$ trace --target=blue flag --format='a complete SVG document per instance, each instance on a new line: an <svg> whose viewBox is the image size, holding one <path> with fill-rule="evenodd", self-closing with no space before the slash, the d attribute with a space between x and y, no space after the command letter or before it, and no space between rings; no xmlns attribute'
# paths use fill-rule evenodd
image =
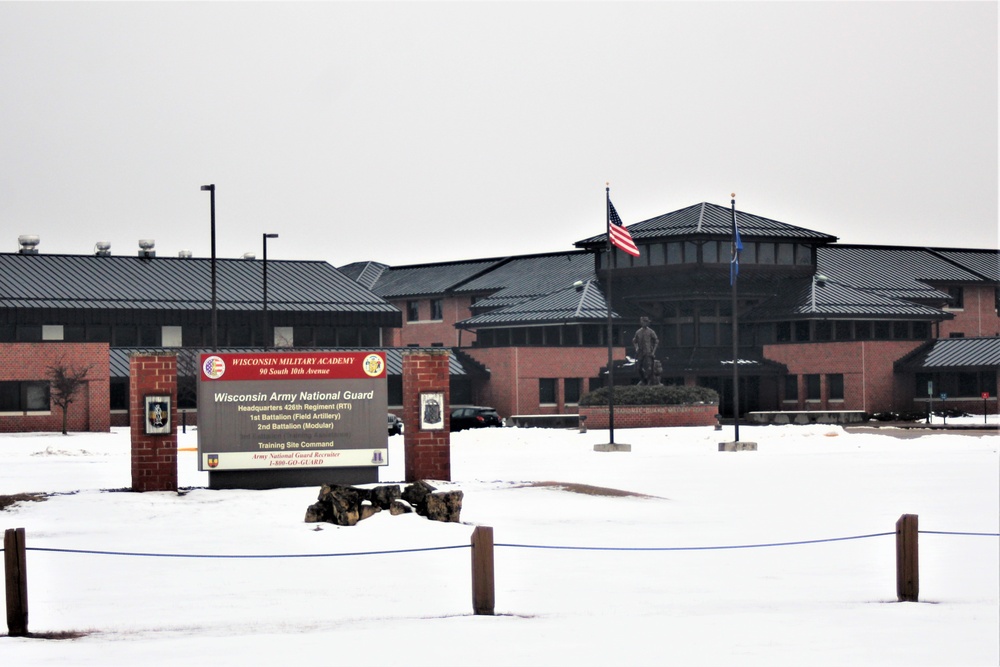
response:
<svg viewBox="0 0 1000 667"><path fill-rule="evenodd" d="M739 269L739 253L742 251L743 247L736 219L735 208L733 208L733 223L732 221L733 236L732 253L730 265L730 284L734 285L738 275Z"/></svg>

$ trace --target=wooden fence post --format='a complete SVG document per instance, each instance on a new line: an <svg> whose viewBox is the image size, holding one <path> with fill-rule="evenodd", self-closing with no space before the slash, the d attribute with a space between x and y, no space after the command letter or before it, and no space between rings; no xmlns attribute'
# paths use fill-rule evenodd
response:
<svg viewBox="0 0 1000 667"><path fill-rule="evenodd" d="M918 516L911 514L903 514L896 524L897 595L899 601L918 601L919 585L918 546Z"/></svg>
<svg viewBox="0 0 1000 667"><path fill-rule="evenodd" d="M472 535L472 583L473 605L475 615L494 615L495 601L493 528L485 526L476 526Z"/></svg>
<svg viewBox="0 0 1000 667"><path fill-rule="evenodd" d="M25 535L25 528L5 529L4 542L6 601L8 636L26 636L28 632L28 616Z"/></svg>

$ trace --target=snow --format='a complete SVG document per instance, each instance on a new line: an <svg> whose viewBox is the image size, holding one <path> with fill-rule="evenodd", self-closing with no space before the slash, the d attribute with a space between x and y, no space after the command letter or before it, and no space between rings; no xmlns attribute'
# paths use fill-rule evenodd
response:
<svg viewBox="0 0 1000 667"><path fill-rule="evenodd" d="M452 433L452 478L439 486L464 491L463 523L446 524L383 512L351 528L302 521L319 490L313 487L260 491L207 489L207 474L196 470L195 429L179 435L179 481L183 492L131 493L128 429L97 433L0 435L0 493L55 492L43 502L21 502L0 513L3 528L25 527L31 633L86 632L79 639L0 638L3 665L242 665L275 664L477 665L997 665L1000 660L1000 539L994 536L920 534L920 603L898 603L895 588L895 538L891 535L806 544L719 549L631 550L540 549L506 545L687 548L757 545L892 533L901 514L918 514L920 531L1000 533L1000 436L952 431L914 437L896 428L863 433L825 426L741 427L741 440L758 442L757 452L718 452L718 442L732 439L732 429L688 428L616 430L615 442L632 444L632 452L594 452L593 445L608 442L608 432L506 428ZM472 615L469 541L474 524L494 527L497 616ZM392 436L383 481L403 481L403 436ZM348 554L447 546L462 548L388 554L275 558L210 558L193 556ZM629 491L628 497L574 493L572 483ZM40 548L186 555L181 557L64 553Z"/></svg>

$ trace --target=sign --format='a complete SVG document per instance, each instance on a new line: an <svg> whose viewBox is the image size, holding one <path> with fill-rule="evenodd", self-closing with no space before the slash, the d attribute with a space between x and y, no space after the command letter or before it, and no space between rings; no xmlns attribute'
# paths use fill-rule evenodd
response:
<svg viewBox="0 0 1000 667"><path fill-rule="evenodd" d="M281 352L242 354L201 354L198 391L199 422L198 431L199 470L217 471L259 469L285 470L298 468L386 466L388 457L386 364L383 352Z"/></svg>
<svg viewBox="0 0 1000 667"><path fill-rule="evenodd" d="M981 395L981 396L983 400L987 400L991 397L990 396L989 392L983 392Z"/></svg>
<svg viewBox="0 0 1000 667"><path fill-rule="evenodd" d="M420 394L420 430L444 430L444 416L443 412L444 400L444 392L429 392Z"/></svg>
<svg viewBox="0 0 1000 667"><path fill-rule="evenodd" d="M168 395L148 395L144 397L144 433L150 435L166 435L171 433L171 422L170 418L171 408L171 397Z"/></svg>

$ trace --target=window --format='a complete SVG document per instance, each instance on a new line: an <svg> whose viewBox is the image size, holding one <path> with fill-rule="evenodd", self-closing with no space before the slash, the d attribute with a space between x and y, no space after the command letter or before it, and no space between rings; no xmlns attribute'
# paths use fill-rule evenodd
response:
<svg viewBox="0 0 1000 667"><path fill-rule="evenodd" d="M708 241L702 246L703 262L707 264L719 263L719 242L715 241Z"/></svg>
<svg viewBox="0 0 1000 667"><path fill-rule="evenodd" d="M784 381L784 400L787 401L798 402L798 375L786 375Z"/></svg>
<svg viewBox="0 0 1000 667"><path fill-rule="evenodd" d="M566 378L564 381L564 393L565 403L570 404L577 404L580 398L581 382L579 378Z"/></svg>
<svg viewBox="0 0 1000 667"><path fill-rule="evenodd" d="M552 378L539 378L539 404L556 404L556 379Z"/></svg>
<svg viewBox="0 0 1000 667"><path fill-rule="evenodd" d="M820 375L816 374L805 375L806 393L806 399L810 401L817 401L821 399L821 388Z"/></svg>
<svg viewBox="0 0 1000 667"><path fill-rule="evenodd" d="M872 322L868 321L859 321L855 323L855 338L858 340L868 340L872 338Z"/></svg>
<svg viewBox="0 0 1000 667"><path fill-rule="evenodd" d="M443 320L443 299L430 299L430 320Z"/></svg>
<svg viewBox="0 0 1000 667"><path fill-rule="evenodd" d="M412 300L406 302L406 317L408 322L412 322L419 321L419 301Z"/></svg>
<svg viewBox="0 0 1000 667"><path fill-rule="evenodd" d="M684 263L696 263L698 260L698 247L696 243L687 240L684 244Z"/></svg>
<svg viewBox="0 0 1000 667"><path fill-rule="evenodd" d="M851 321L835 321L835 338L838 340L850 340L852 336L851 329Z"/></svg>
<svg viewBox="0 0 1000 667"><path fill-rule="evenodd" d="M831 400L844 400L844 378L843 374L828 374L827 379L829 398Z"/></svg>
<svg viewBox="0 0 1000 667"><path fill-rule="evenodd" d="M895 339L905 339L909 338L909 323L904 321L893 322L893 332L892 337Z"/></svg>
<svg viewBox="0 0 1000 667"><path fill-rule="evenodd" d="M683 262L683 252L681 243L677 242L670 242L666 244L666 264L679 264Z"/></svg>
<svg viewBox="0 0 1000 667"><path fill-rule="evenodd" d="M771 243L760 243L758 249L758 253L757 264L775 264L775 244Z"/></svg>
<svg viewBox="0 0 1000 667"><path fill-rule="evenodd" d="M794 323L795 339L798 342L806 342L810 340L810 325L809 321L798 321Z"/></svg>
<svg viewBox="0 0 1000 667"><path fill-rule="evenodd" d="M828 320L815 321L815 339L818 341L828 341L832 339L833 335L833 323Z"/></svg>
<svg viewBox="0 0 1000 667"><path fill-rule="evenodd" d="M777 263L783 265L792 265L794 261L795 246L790 243L779 243L777 246Z"/></svg>
<svg viewBox="0 0 1000 667"><path fill-rule="evenodd" d="M274 327L274 335L273 346L277 348L292 347L294 339L293 327Z"/></svg>
<svg viewBox="0 0 1000 667"><path fill-rule="evenodd" d="M64 329L62 325L42 325L42 340L54 340L59 341L64 340Z"/></svg>
<svg viewBox="0 0 1000 667"><path fill-rule="evenodd" d="M776 324L776 341L780 343L785 342L791 342L791 322L780 322Z"/></svg>
<svg viewBox="0 0 1000 667"><path fill-rule="evenodd" d="M50 397L49 392L50 386L47 381L0 381L0 412L46 412L50 410Z"/></svg>
<svg viewBox="0 0 1000 667"><path fill-rule="evenodd" d="M182 347L182 327L178 326L162 326L162 347Z"/></svg>
<svg viewBox="0 0 1000 667"><path fill-rule="evenodd" d="M962 286L949 286L946 290L951 299L951 303L946 307L953 309L964 309L964 291Z"/></svg>

